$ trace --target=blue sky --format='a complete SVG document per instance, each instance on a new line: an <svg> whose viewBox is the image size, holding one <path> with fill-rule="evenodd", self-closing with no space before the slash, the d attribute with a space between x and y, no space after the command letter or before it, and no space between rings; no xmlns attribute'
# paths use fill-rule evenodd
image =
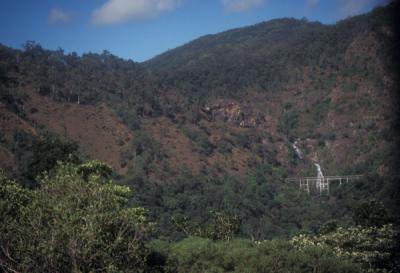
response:
<svg viewBox="0 0 400 273"><path fill-rule="evenodd" d="M330 24L347 17L367 12L376 6L386 4L389 0L1 0L0 7L0 43L19 49L23 43L28 40L36 41L45 48L54 49L61 47L67 52L76 52L80 54L87 52L100 52L107 50L120 57L137 61L143 61L163 52L181 45L203 35L216 33L233 28L245 26L276 18L287 17L301 18L305 17L312 21L318 21Z"/></svg>

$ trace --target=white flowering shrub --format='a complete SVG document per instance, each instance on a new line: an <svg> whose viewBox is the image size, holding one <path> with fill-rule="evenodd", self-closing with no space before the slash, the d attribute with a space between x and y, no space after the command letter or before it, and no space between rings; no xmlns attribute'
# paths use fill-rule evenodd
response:
<svg viewBox="0 0 400 273"><path fill-rule="evenodd" d="M316 235L301 234L292 238L291 242L296 248L301 249L310 246L330 247L337 256L349 259L355 262L363 265L368 272L397 272L398 268L395 259L396 254L397 240L399 233L397 228L390 224L379 227L364 227L358 226L346 228L340 227L334 231L329 233Z"/></svg>

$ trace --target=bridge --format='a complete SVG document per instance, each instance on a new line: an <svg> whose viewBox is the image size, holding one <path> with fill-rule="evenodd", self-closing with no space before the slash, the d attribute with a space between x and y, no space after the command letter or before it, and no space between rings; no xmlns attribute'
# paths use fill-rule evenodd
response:
<svg viewBox="0 0 400 273"><path fill-rule="evenodd" d="M310 188L316 188L317 191L319 191L320 195L329 195L330 182L339 182L339 186L343 183L347 183L353 181L362 179L362 175L355 175L333 176L325 176L319 175L316 177L298 177L288 178L284 181L298 183L300 189L306 191L310 195Z"/></svg>

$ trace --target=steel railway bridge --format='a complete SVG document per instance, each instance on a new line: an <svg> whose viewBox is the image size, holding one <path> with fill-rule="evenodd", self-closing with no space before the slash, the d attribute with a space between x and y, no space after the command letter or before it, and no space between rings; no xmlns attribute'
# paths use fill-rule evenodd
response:
<svg viewBox="0 0 400 273"><path fill-rule="evenodd" d="M305 191L309 194L313 188L317 190L320 195L329 195L330 185L333 182L339 182L339 186L343 183L348 183L352 181L359 180L362 178L362 175L356 175L334 176L324 176L320 175L316 177L298 177L288 178L284 181L298 183L300 189Z"/></svg>

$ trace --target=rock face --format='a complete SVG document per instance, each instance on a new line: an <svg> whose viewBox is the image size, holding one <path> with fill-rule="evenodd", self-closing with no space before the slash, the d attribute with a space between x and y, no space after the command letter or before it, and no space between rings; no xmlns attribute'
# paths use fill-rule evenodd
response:
<svg viewBox="0 0 400 273"><path fill-rule="evenodd" d="M262 115L257 111L250 105L245 105L241 104L234 100L230 99L222 99L213 102L205 106L203 110L207 117L211 121L221 121L226 122L230 124L242 127L256 127L262 120Z"/></svg>

